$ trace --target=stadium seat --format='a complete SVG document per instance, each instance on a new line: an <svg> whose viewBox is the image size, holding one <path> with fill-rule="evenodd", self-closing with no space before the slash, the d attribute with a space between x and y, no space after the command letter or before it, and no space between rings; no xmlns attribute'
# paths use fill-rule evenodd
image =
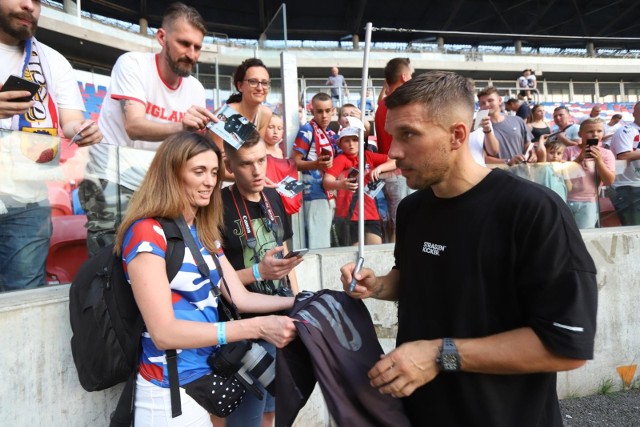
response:
<svg viewBox="0 0 640 427"><path fill-rule="evenodd" d="M69 193L63 186L57 185L53 183L48 183L49 200L51 208L51 213L52 217L59 216L71 215L72 211L71 198Z"/></svg>
<svg viewBox="0 0 640 427"><path fill-rule="evenodd" d="M49 246L49 252L46 263L47 284L69 283L72 281L78 269L81 265L88 257L86 245L86 240L87 232L85 226L87 219L86 215L67 215L52 217L53 230Z"/></svg>
<svg viewBox="0 0 640 427"><path fill-rule="evenodd" d="M85 86L85 92L90 95L93 96L95 96L96 91L95 86L93 83L86 83Z"/></svg>

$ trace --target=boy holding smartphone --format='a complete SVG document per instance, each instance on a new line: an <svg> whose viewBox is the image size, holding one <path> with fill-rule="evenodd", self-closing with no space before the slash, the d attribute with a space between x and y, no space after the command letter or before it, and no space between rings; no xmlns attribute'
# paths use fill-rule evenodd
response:
<svg viewBox="0 0 640 427"><path fill-rule="evenodd" d="M615 178L615 158L612 152L602 146L602 139L604 135L604 122L599 118L588 118L581 123L579 133L581 140L578 145L567 147L564 154L565 159L578 163L583 171L579 174L574 173L570 175L579 175L571 179L573 189L568 193L567 202L579 228L594 228L599 220L598 203L597 199L600 185L611 185Z"/></svg>
<svg viewBox="0 0 640 427"><path fill-rule="evenodd" d="M330 96L326 93L318 93L312 99L312 120L301 127L297 135L293 149L292 156L296 162L298 169L302 174L302 182L307 186L303 192L303 203L306 228L307 247L311 249L331 247L330 233L335 207L332 193L328 192L323 186L323 178L325 171L332 166L335 153L335 133L328 128L335 110Z"/></svg>
<svg viewBox="0 0 640 427"><path fill-rule="evenodd" d="M323 183L326 189L338 191L336 206L336 217L346 219L349 229L341 233L340 239L344 239L343 245L352 245L358 242L358 218L357 199L353 196L358 187L358 173L359 129L352 127L346 127L340 132L337 144L344 152L336 158L331 168L327 170L324 176ZM379 213L374 199L365 194L364 196L365 244L382 244L382 231ZM369 182L379 180L381 173L396 170L395 160L389 159L388 155L365 151L364 182L365 187Z"/></svg>

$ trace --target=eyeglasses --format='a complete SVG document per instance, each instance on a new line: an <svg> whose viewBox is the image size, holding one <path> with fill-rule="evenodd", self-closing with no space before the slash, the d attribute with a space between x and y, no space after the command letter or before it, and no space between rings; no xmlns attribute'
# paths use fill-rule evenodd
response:
<svg viewBox="0 0 640 427"><path fill-rule="evenodd" d="M255 79L245 79L247 80L242 80L246 82L251 86L249 87L255 88L259 86L257 85L262 85L263 88L269 88L271 83L267 80L262 80L262 81Z"/></svg>

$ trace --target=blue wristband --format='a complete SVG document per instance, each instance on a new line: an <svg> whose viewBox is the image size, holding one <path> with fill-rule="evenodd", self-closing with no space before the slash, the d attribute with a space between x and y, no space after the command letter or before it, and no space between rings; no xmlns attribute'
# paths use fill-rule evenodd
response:
<svg viewBox="0 0 640 427"><path fill-rule="evenodd" d="M226 337L226 322L220 322L216 323L217 327L218 345L223 345L227 344Z"/></svg>
<svg viewBox="0 0 640 427"><path fill-rule="evenodd" d="M262 279L260 275L259 268L258 269L259 264L258 263L254 263L252 267L253 275L256 281L261 281Z"/></svg>

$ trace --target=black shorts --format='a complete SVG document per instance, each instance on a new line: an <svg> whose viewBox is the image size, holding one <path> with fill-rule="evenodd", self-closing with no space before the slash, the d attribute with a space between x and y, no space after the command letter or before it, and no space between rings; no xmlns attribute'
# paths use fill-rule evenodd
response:
<svg viewBox="0 0 640 427"><path fill-rule="evenodd" d="M378 236L382 238L382 229L381 225L380 220L364 220L364 228L365 234L370 233ZM349 245L353 245L354 243L358 242L358 221L351 221L349 229L350 229L350 241Z"/></svg>

